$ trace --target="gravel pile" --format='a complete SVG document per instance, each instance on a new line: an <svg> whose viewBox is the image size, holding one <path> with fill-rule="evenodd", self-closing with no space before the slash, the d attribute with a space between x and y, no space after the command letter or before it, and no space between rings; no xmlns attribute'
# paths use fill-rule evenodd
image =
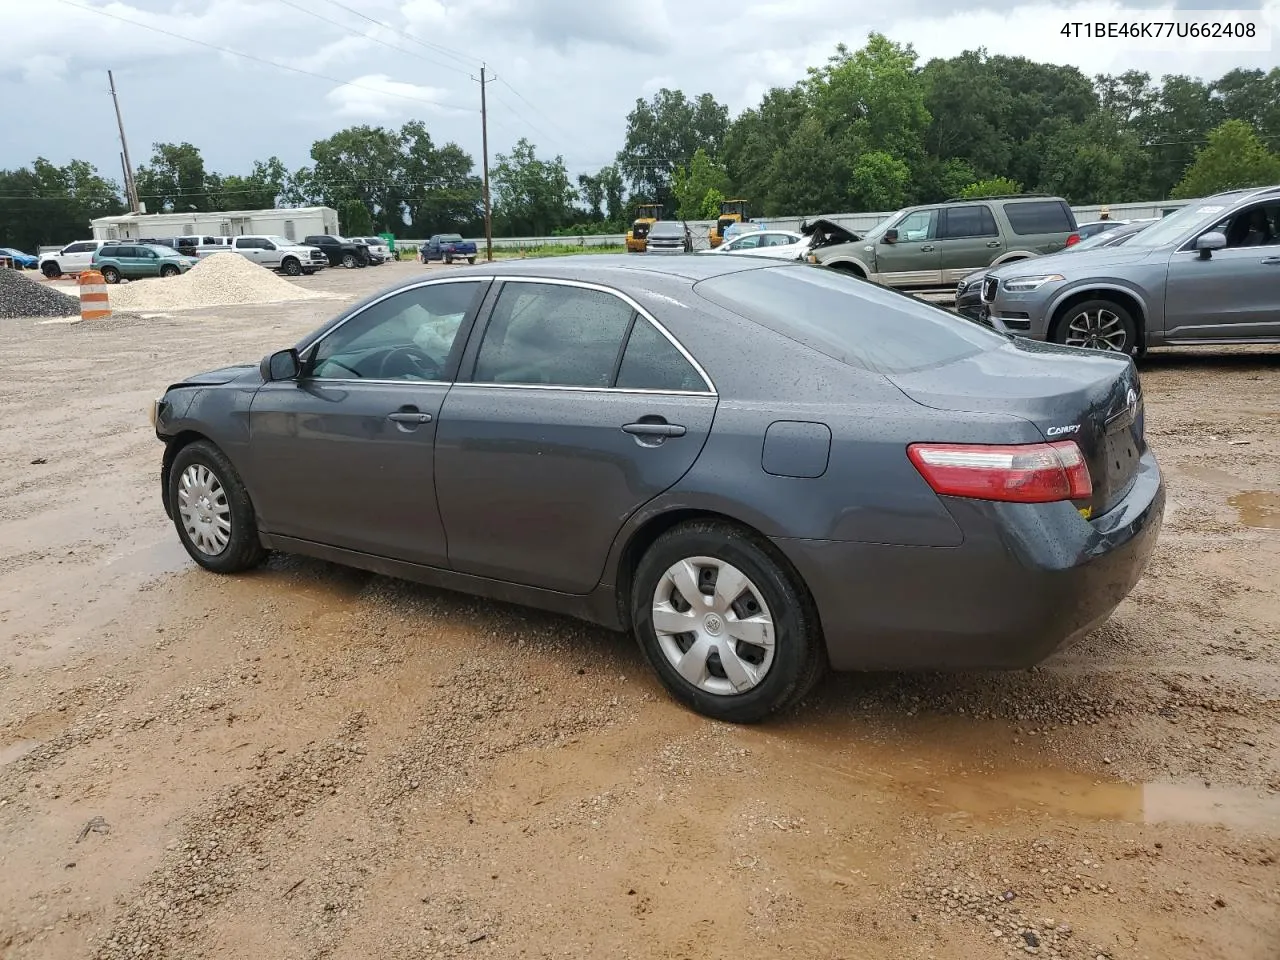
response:
<svg viewBox="0 0 1280 960"><path fill-rule="evenodd" d="M148 310L157 311L323 299L327 295L304 289L235 253L215 253L204 259L185 274L171 278L153 278L110 287L110 301L113 309Z"/></svg>
<svg viewBox="0 0 1280 960"><path fill-rule="evenodd" d="M78 297L73 297L29 279L14 270L0 268L0 318L6 319L36 317L58 318L79 315L80 306Z"/></svg>

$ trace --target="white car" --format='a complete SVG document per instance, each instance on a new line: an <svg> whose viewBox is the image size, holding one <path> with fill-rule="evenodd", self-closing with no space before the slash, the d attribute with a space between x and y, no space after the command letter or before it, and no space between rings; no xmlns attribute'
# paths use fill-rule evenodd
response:
<svg viewBox="0 0 1280 960"><path fill-rule="evenodd" d="M737 254L778 259L791 260L802 258L808 250L811 239L795 232L782 230L760 230L742 234L727 241L717 248L699 252L714 254Z"/></svg>
<svg viewBox="0 0 1280 960"><path fill-rule="evenodd" d="M38 267L45 276L52 279L65 274L77 274L90 268L94 254L106 242L98 240L72 242L59 251L39 256Z"/></svg>

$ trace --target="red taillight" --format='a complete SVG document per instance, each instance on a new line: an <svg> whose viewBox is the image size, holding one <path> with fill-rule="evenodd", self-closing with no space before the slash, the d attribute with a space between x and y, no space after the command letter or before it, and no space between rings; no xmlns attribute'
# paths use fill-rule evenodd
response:
<svg viewBox="0 0 1280 960"><path fill-rule="evenodd" d="M1069 247L1079 242L1081 238L1077 233L1072 233L1067 239L1065 246Z"/></svg>
<svg viewBox="0 0 1280 960"><path fill-rule="evenodd" d="M916 443L907 447L910 459L935 492L941 495L1009 502L1036 503L1088 499L1092 494L1091 478L1081 450L1073 440L1051 443L1012 445L981 445L934 443Z"/></svg>

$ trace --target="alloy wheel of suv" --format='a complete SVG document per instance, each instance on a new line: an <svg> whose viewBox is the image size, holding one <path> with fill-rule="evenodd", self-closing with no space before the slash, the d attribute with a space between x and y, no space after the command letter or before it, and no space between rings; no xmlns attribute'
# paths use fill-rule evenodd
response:
<svg viewBox="0 0 1280 960"><path fill-rule="evenodd" d="M104 282L108 284L119 284L121 277L120 273L117 268L110 266L102 268L101 272Z"/></svg>
<svg viewBox="0 0 1280 960"><path fill-rule="evenodd" d="M1109 300L1098 299L1085 301L1072 305L1062 316L1055 328L1054 340L1065 345L1125 354L1133 353L1137 342L1136 326L1129 312L1117 303Z"/></svg>

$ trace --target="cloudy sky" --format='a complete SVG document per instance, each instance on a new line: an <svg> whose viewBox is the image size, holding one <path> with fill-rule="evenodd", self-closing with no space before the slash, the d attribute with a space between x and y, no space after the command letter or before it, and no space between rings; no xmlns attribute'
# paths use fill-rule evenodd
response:
<svg viewBox="0 0 1280 960"><path fill-rule="evenodd" d="M483 59L499 80L489 86L491 154L527 135L545 153L561 153L573 174L609 163L622 143L628 109L663 86L712 93L735 113L756 103L769 86L791 84L812 64L820 64L839 41L856 48L873 29L914 45L923 60L985 45L989 51L1077 65L1089 74L1134 68L1215 77L1236 66L1274 66L1279 48L1243 50L1142 48L1127 40L1068 39L1059 33L1066 21L1160 19L1162 8L1247 10L1271 23L1280 42L1280 0L1130 0L1121 4L982 0L893 0L884 4L846 0L262 0L0 0L0 167L16 167L42 155L57 163L80 157L119 179L119 147L105 71L114 70L135 165L146 161L153 141L189 141L201 147L208 168L226 173L246 171L254 159L277 154L290 168L307 162L312 141L356 123L395 125L412 118L424 120L438 143L453 140L480 158L479 90L472 78Z"/></svg>

